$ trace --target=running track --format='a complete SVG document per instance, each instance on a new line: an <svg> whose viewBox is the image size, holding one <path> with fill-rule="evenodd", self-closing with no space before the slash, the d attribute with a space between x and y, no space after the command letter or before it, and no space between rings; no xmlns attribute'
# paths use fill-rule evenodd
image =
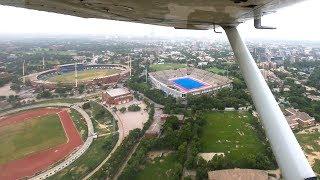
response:
<svg viewBox="0 0 320 180"><path fill-rule="evenodd" d="M35 117L43 115L50 114L58 113L59 116L64 129L67 135L68 141L64 144L59 145L56 147L35 153L27 156L21 159L15 160L8 163L0 165L0 179L18 179L29 176L33 176L37 172L45 170L46 168L64 158L70 154L73 150L83 144L81 137L72 121L70 116L68 112L64 109L50 108L37 108L39 109L30 110L23 112L11 117L11 116L0 119L0 126L12 123L16 123Z"/></svg>

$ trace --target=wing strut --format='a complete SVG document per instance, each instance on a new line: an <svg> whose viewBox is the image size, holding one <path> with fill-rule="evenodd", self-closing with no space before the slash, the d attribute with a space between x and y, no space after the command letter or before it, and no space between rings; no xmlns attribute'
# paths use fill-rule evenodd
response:
<svg viewBox="0 0 320 180"><path fill-rule="evenodd" d="M240 68L252 97L253 101L262 121L267 137L271 144L272 149L283 176L285 179L290 180L316 179L316 177L295 137L270 89L264 79L251 54L241 38L237 28L232 26L233 27L223 27L227 35L235 56L240 65Z"/></svg>

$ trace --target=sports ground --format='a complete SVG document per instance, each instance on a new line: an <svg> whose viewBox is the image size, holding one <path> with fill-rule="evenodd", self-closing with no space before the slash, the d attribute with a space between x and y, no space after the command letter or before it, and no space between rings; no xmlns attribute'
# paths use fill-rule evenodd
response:
<svg viewBox="0 0 320 180"><path fill-rule="evenodd" d="M5 144L5 146L1 146L0 153L0 179L16 179L31 176L40 171L44 170L51 165L61 160L70 154L72 151L83 143L81 137L72 121L67 109L57 108L38 108L20 112L15 114L11 114L0 119L0 144Z"/></svg>
<svg viewBox="0 0 320 180"><path fill-rule="evenodd" d="M100 78L112 75L118 73L122 72L121 71L117 69L91 69L89 70L77 71L78 82L85 82L90 81L97 78ZM48 78L47 81L54 82L59 83L57 82L68 83L73 83L75 80L75 72L73 71L71 72L65 73L51 77Z"/></svg>
<svg viewBox="0 0 320 180"><path fill-rule="evenodd" d="M254 118L250 113L246 112L235 112L209 112L204 115L206 122L204 129L200 138L201 143L203 152L212 153L210 152L228 154L231 158L240 162L241 163L245 163L245 159L244 161L243 158L249 155L255 156L259 154L265 154L266 145L261 142L258 135L258 130L254 128L253 124Z"/></svg>

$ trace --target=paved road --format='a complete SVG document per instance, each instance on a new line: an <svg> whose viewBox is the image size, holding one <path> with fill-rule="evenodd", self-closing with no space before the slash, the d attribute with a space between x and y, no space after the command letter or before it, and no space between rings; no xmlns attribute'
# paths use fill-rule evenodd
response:
<svg viewBox="0 0 320 180"><path fill-rule="evenodd" d="M118 125L119 138L116 144L112 150L104 160L91 172L85 177L84 176L83 180L87 180L88 179L96 173L109 159L113 153L114 153L118 146L120 146L123 140L124 136L124 132L123 125L119 117L109 108L100 103L100 105L101 105L107 109L113 116L117 121Z"/></svg>
<svg viewBox="0 0 320 180"><path fill-rule="evenodd" d="M31 178L29 178L33 180L44 179L53 175L68 166L83 154L88 149L92 142L94 138L95 133L94 132L93 126L90 118L86 112L81 108L77 105L73 105L68 103L50 103L46 104L39 104L28 106L23 107L16 109L11 110L4 113L1 113L0 116L7 114L9 114L24 110L37 108L48 107L69 107L74 109L80 113L84 118L86 122L88 129L88 137L84 144L82 145L74 152L62 162L55 166Z"/></svg>

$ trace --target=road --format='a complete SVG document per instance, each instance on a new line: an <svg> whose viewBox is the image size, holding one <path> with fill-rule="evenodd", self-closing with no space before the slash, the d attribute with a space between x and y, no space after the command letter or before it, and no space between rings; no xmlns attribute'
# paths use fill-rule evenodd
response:
<svg viewBox="0 0 320 180"><path fill-rule="evenodd" d="M141 138L138 143L134 146L130 153L127 157L126 160L118 170L117 174L115 175L113 179L115 180L119 179L118 178L122 173L122 172L126 166L128 162L136 150L140 143L142 138Z"/></svg>
<svg viewBox="0 0 320 180"><path fill-rule="evenodd" d="M123 125L120 119L111 109L107 107L100 103L99 104L101 105L109 111L117 121L118 125L119 138L116 144L112 150L104 160L91 172L86 176L82 179L85 180L87 180L88 179L96 173L109 159L113 153L114 153L118 146L120 146L124 138L124 132Z"/></svg>

